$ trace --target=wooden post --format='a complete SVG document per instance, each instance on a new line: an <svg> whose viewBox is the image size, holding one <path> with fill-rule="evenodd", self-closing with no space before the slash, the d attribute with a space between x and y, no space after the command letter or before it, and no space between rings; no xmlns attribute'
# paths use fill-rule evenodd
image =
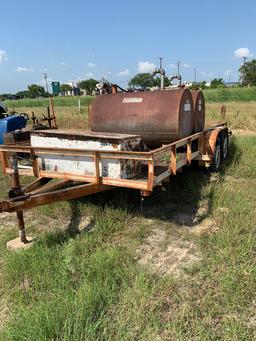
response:
<svg viewBox="0 0 256 341"><path fill-rule="evenodd" d="M172 145L171 148L171 165L170 163L171 173L174 175L176 175L176 167L177 163L176 156L176 145Z"/></svg>
<svg viewBox="0 0 256 341"><path fill-rule="evenodd" d="M57 129L56 117L55 114L53 102L52 98L50 95L49 99L52 116L53 122L53 128Z"/></svg>
<svg viewBox="0 0 256 341"><path fill-rule="evenodd" d="M11 175L12 189L15 190L20 190L20 185L18 169L17 155L15 152L10 158L11 167L12 171ZM17 211L16 214L18 221L19 232L20 240L23 243L28 243L28 241L26 237L25 225L24 222L23 211Z"/></svg>
<svg viewBox="0 0 256 341"><path fill-rule="evenodd" d="M191 139L188 139L187 144L187 160L188 164L191 164L192 158L190 157L192 157L191 153L192 155L191 144Z"/></svg>

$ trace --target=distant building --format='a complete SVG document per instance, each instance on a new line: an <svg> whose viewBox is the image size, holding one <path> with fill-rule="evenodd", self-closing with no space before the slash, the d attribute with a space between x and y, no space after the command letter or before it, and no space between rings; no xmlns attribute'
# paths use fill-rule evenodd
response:
<svg viewBox="0 0 256 341"><path fill-rule="evenodd" d="M67 95L70 96L75 96L80 95L80 92L79 83L74 81L72 82L68 82L64 83L67 84L71 86L72 88L72 90L67 92Z"/></svg>
<svg viewBox="0 0 256 341"><path fill-rule="evenodd" d="M225 86L228 87L235 87L240 85L242 83L238 82L225 82Z"/></svg>

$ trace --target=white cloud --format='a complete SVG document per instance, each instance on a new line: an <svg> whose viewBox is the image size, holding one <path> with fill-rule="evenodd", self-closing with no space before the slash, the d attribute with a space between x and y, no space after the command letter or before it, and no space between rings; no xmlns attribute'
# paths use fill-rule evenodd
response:
<svg viewBox="0 0 256 341"><path fill-rule="evenodd" d="M128 68L126 69L121 71L117 73L117 76L120 77L129 76L130 74L130 72Z"/></svg>
<svg viewBox="0 0 256 341"><path fill-rule="evenodd" d="M85 74L85 76L87 79L90 78L94 78L94 73L90 72L89 72Z"/></svg>
<svg viewBox="0 0 256 341"><path fill-rule="evenodd" d="M244 47L243 49L242 47L237 49L234 52L234 56L237 58L242 58L244 57L249 58L253 56L253 55L248 48Z"/></svg>
<svg viewBox="0 0 256 341"><path fill-rule="evenodd" d="M185 68L189 68L193 67L189 64L185 63L181 65Z"/></svg>
<svg viewBox="0 0 256 341"><path fill-rule="evenodd" d="M177 69L177 65L175 64L170 64L167 66L173 69Z"/></svg>
<svg viewBox="0 0 256 341"><path fill-rule="evenodd" d="M65 62L52 62L49 64L54 65L63 66L67 66L69 65Z"/></svg>
<svg viewBox="0 0 256 341"><path fill-rule="evenodd" d="M141 73L148 73L153 72L156 67L155 64L151 63L147 61L145 62L142 61L138 63L138 72Z"/></svg>
<svg viewBox="0 0 256 341"><path fill-rule="evenodd" d="M96 64L92 62L89 62L88 65L89 68L93 68L96 67Z"/></svg>
<svg viewBox="0 0 256 341"><path fill-rule="evenodd" d="M0 63L2 63L8 60L6 53L6 51L4 50L0 50Z"/></svg>
<svg viewBox="0 0 256 341"><path fill-rule="evenodd" d="M18 67L12 71L19 72L31 72L34 70L32 68L24 67L18 66L20 67Z"/></svg>

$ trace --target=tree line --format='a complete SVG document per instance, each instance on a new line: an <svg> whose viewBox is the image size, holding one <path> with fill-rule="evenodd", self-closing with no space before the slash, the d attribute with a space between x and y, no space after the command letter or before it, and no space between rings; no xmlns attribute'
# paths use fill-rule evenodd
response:
<svg viewBox="0 0 256 341"><path fill-rule="evenodd" d="M154 77L149 73L138 73L129 81L128 86L130 90L137 89L146 90L144 89L155 87L160 87L160 77ZM20 91L15 94L4 94L0 95L0 100L10 99L27 98L34 98L47 97L51 95L47 92L46 92L44 87L36 84L30 84L25 91ZM252 59L252 60L245 63L241 66L239 70L240 74L240 86L256 86L256 59ZM86 91L87 95L91 95L95 89L96 85L99 81L91 78L87 80L83 80L79 82L79 88ZM223 78L214 78L210 84L210 88L221 88L225 87L225 83ZM64 94L74 89L68 84L61 84L60 91ZM206 88L206 81L202 81L204 82L199 82L191 84L191 88L197 88L199 87L203 89ZM170 81L168 77L165 77L164 82L166 87L171 86Z"/></svg>
<svg viewBox="0 0 256 341"><path fill-rule="evenodd" d="M30 84L32 85L28 85L27 90L16 92L18 93L12 94L8 93L0 95L0 100L13 99L32 98L43 98L51 96L51 94L46 91L44 87L37 84ZM99 81L91 78L91 79L86 80L82 80L79 84L79 89L85 90L87 94L88 95L92 95L92 94L95 89L96 85ZM61 84L60 89L61 93L64 94L68 93L68 92L73 90L73 87L69 84Z"/></svg>

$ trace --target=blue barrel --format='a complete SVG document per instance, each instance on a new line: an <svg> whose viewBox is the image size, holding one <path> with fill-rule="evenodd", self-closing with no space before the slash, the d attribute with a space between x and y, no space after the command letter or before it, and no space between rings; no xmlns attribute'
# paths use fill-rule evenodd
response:
<svg viewBox="0 0 256 341"><path fill-rule="evenodd" d="M3 144L4 142L4 135L7 133L24 128L25 127L27 123L26 119L22 116L14 116L7 117L0 120L0 144Z"/></svg>

